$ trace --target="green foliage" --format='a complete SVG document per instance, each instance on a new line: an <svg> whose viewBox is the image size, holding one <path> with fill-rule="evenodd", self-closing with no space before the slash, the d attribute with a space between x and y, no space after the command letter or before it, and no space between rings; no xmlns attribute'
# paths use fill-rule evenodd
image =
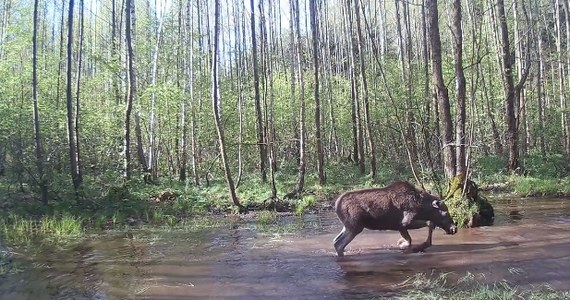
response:
<svg viewBox="0 0 570 300"><path fill-rule="evenodd" d="M480 156L476 161L473 166L473 172L478 175L481 175L502 174L504 173L504 167L506 164L506 160L498 156Z"/></svg>
<svg viewBox="0 0 570 300"><path fill-rule="evenodd" d="M525 197L538 196L566 196L570 195L570 182L569 178L563 179L546 179L531 177L514 177L513 180L513 190L517 195Z"/></svg>
<svg viewBox="0 0 570 300"><path fill-rule="evenodd" d="M317 202L316 198L312 195L309 195L305 196L301 199L297 201L295 208L295 214L300 216L301 215L305 214L307 210L314 208Z"/></svg>
<svg viewBox="0 0 570 300"><path fill-rule="evenodd" d="M559 178L566 177L570 175L570 162L564 155L560 154L550 154L545 156L539 155L530 155L524 159L524 164L526 172L529 176L540 178Z"/></svg>

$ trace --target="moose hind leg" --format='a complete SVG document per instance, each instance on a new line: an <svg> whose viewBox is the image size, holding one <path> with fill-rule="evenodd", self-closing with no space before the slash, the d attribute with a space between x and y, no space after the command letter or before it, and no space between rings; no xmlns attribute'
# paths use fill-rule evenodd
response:
<svg viewBox="0 0 570 300"><path fill-rule="evenodd" d="M334 238L333 243L334 241L334 246L338 256L340 257L344 256L343 255L344 246L342 249L339 248L343 241L343 240L347 233L346 227L343 227L343 228L339 234Z"/></svg>
<svg viewBox="0 0 570 300"><path fill-rule="evenodd" d="M337 236L334 240L334 246L338 256L343 258L344 254L344 250L345 248L355 237L358 234L363 230L362 228L358 230L350 230L345 227L344 227L342 231Z"/></svg>

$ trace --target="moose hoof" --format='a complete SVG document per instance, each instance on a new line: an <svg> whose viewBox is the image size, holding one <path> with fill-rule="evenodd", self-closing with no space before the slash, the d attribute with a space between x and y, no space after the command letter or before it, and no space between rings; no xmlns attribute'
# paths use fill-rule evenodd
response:
<svg viewBox="0 0 570 300"><path fill-rule="evenodd" d="M403 238L400 238L397 243L398 247L403 250L406 249L408 249L410 246L410 242Z"/></svg>
<svg viewBox="0 0 570 300"><path fill-rule="evenodd" d="M431 246L431 244L424 242L424 243L410 247L404 251L406 252L404 253L421 253L425 252L426 249Z"/></svg>

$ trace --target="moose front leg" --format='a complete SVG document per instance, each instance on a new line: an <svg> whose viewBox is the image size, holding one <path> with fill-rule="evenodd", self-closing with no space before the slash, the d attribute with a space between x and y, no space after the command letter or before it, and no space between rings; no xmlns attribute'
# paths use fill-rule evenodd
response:
<svg viewBox="0 0 570 300"><path fill-rule="evenodd" d="M398 247L403 250L408 248L411 246L412 240L410 235L407 229L403 228L399 230L399 231L402 237L402 238L399 239L397 243Z"/></svg>
<svg viewBox="0 0 570 300"><path fill-rule="evenodd" d="M410 223L406 228L400 229L400 232L403 238L397 242L401 249L406 249L405 253L413 253L422 252L426 249L432 245L432 234L435 227L434 223L430 221L420 220L415 220ZM411 238L408 233L407 229L418 229L424 227L428 227L428 235L426 241L416 246L411 247ZM400 247L407 241L409 241L408 247ZM405 239L405 241L401 240Z"/></svg>

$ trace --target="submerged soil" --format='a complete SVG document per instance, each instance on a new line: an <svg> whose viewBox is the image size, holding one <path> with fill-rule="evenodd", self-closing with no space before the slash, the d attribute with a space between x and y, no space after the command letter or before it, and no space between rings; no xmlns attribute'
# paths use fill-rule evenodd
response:
<svg viewBox="0 0 570 300"><path fill-rule="evenodd" d="M374 297L394 295L410 288L406 281L420 272L433 277L448 273L448 284L452 285L468 273L480 283L492 283L504 281L524 287L546 284L561 290L570 290L570 199L494 199L497 218L493 226L460 230L456 235L450 236L438 229L434 235L434 245L424 253L406 254L394 247L400 235L396 232L363 231L348 247L345 258L337 258L331 241L342 227L332 211L300 218L282 217L277 225L261 227L251 223L244 223L234 228L211 229L197 232L179 231L162 232L141 230L124 233L108 233L86 241L68 250L48 249L29 253L13 254L14 260L20 262L6 275L0 276L0 299L279 299L368 299ZM414 243L422 242L427 233L427 229L411 231Z"/></svg>

